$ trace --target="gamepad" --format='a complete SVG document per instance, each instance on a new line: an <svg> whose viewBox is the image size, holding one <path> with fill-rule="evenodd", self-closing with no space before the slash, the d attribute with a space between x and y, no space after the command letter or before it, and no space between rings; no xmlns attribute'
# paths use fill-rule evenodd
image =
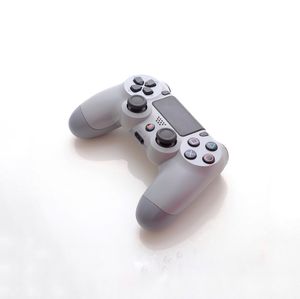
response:
<svg viewBox="0 0 300 299"><path fill-rule="evenodd" d="M98 93L79 106L72 114L69 121L69 127L73 134L81 138L94 138L110 132L118 127L122 127L130 132L144 148L149 159L159 166L159 174L141 197L136 210L136 217L139 224L146 229L159 229L166 226L192 202L196 199L203 190L221 173L228 161L228 152L224 145L213 139L202 126L171 93L169 86L165 83L146 75L132 76L121 84Z"/></svg>

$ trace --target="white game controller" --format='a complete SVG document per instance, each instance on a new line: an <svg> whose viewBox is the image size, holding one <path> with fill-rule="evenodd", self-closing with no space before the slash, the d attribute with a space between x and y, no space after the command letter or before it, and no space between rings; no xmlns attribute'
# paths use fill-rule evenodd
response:
<svg viewBox="0 0 300 299"><path fill-rule="evenodd" d="M198 122L171 93L168 85L149 76L140 75L131 77L121 84L98 93L79 106L70 117L69 126L73 134L81 138L94 138L109 132L121 126L132 133L145 149L148 157L152 162L159 165L159 174L141 197L137 207L136 214L137 220L142 227L148 229L159 229L166 226L200 194L223 170L228 160L228 153L224 145L214 140Z"/></svg>

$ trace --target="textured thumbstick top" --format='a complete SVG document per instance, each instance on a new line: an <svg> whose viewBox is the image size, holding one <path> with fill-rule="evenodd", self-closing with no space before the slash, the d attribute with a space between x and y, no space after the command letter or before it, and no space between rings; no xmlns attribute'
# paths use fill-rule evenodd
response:
<svg viewBox="0 0 300 299"><path fill-rule="evenodd" d="M174 130L173 130L169 128L163 128L159 130L158 130L156 134L156 141L160 146L168 148L169 147L171 147L175 145L177 141L177 136Z"/></svg>
<svg viewBox="0 0 300 299"><path fill-rule="evenodd" d="M147 102L145 98L141 96L137 95L135 95L131 97L127 100L127 107L131 112L138 113L144 112L147 108Z"/></svg>

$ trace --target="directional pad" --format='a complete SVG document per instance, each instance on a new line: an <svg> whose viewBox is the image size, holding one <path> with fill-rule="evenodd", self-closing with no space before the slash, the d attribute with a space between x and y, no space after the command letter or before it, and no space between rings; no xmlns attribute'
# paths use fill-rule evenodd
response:
<svg viewBox="0 0 300 299"><path fill-rule="evenodd" d="M157 83L152 79L150 79L145 82L143 78L141 76L137 76L133 78L133 83L135 83L130 86L130 90L135 93L142 91L144 95L149 96L153 94L154 92L153 88L157 86Z"/></svg>

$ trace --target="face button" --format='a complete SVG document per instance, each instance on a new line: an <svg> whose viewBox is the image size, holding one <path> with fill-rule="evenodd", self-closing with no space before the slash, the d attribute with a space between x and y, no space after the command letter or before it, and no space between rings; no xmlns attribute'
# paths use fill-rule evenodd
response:
<svg viewBox="0 0 300 299"><path fill-rule="evenodd" d="M151 79L149 80L145 83L146 88L147 87L155 87L156 85L155 81Z"/></svg>
<svg viewBox="0 0 300 299"><path fill-rule="evenodd" d="M159 130L158 130L156 134L156 141L160 146L168 148L173 146L176 144L177 140L177 136L174 130L173 130L169 128L163 128Z"/></svg>
<svg viewBox="0 0 300 299"><path fill-rule="evenodd" d="M142 88L142 86L138 85L132 85L130 88L132 92L136 92L135 93L140 91Z"/></svg>
<svg viewBox="0 0 300 299"><path fill-rule="evenodd" d="M150 95L153 94L153 90L152 89L148 87L144 87L143 89L143 93L146 95Z"/></svg>
<svg viewBox="0 0 300 299"><path fill-rule="evenodd" d="M127 107L131 112L138 113L144 112L147 108L147 102L145 98L141 96L136 95L131 97L127 100Z"/></svg>
<svg viewBox="0 0 300 299"><path fill-rule="evenodd" d="M144 84L144 80L140 77L135 77L133 81L134 81L135 84L139 85L143 85Z"/></svg>
<svg viewBox="0 0 300 299"><path fill-rule="evenodd" d="M196 147L200 145L200 142L198 138L193 137L188 140L188 144L193 147Z"/></svg>
<svg viewBox="0 0 300 299"><path fill-rule="evenodd" d="M215 161L215 157L211 154L207 154L203 156L202 159L206 164L213 164Z"/></svg>
<svg viewBox="0 0 300 299"><path fill-rule="evenodd" d="M216 151L218 148L217 144L213 142L207 142L205 146L207 150L212 151Z"/></svg>
<svg viewBox="0 0 300 299"><path fill-rule="evenodd" d="M205 137L209 135L207 132L202 132L199 134L201 137Z"/></svg>
<svg viewBox="0 0 300 299"><path fill-rule="evenodd" d="M187 159L192 160L196 158L197 156L196 152L193 150L188 150L186 151L185 151L184 155Z"/></svg>
<svg viewBox="0 0 300 299"><path fill-rule="evenodd" d="M160 93L165 96L165 95L169 95L171 93L169 91L165 90Z"/></svg>
<svg viewBox="0 0 300 299"><path fill-rule="evenodd" d="M147 124L145 128L146 130L146 131L150 132L154 130L155 129L155 125L151 123Z"/></svg>

